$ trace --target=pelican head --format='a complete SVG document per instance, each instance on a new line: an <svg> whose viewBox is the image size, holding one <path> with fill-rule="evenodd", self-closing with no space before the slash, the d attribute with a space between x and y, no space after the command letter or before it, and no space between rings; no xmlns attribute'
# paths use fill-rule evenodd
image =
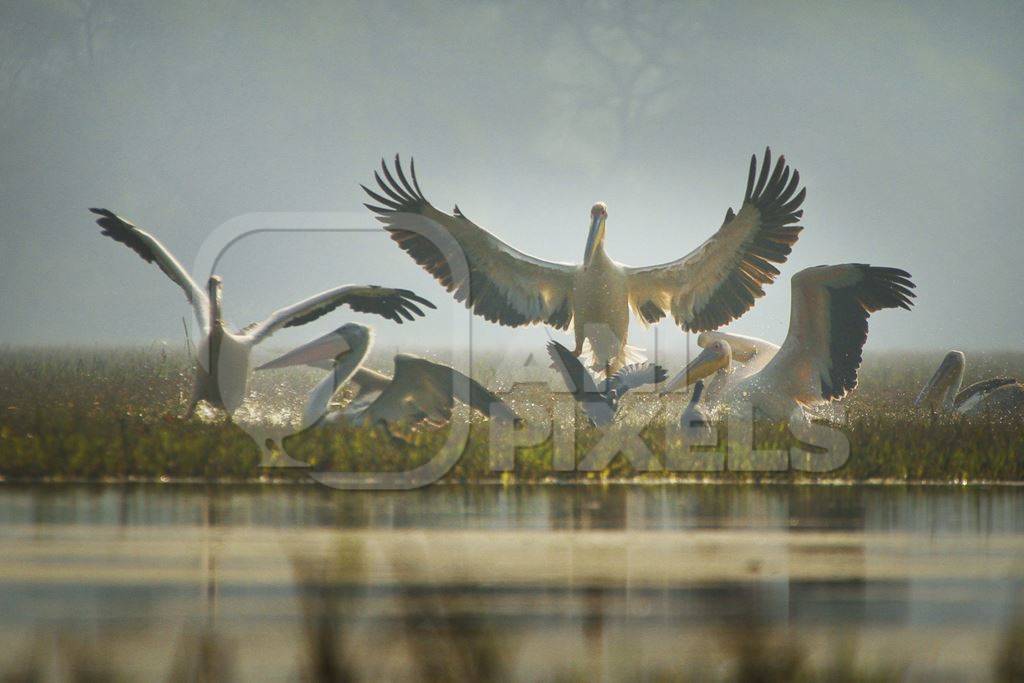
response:
<svg viewBox="0 0 1024 683"><path fill-rule="evenodd" d="M217 275L211 275L208 280L207 286L210 299L219 298L223 287L222 278Z"/></svg>
<svg viewBox="0 0 1024 683"><path fill-rule="evenodd" d="M757 346L753 342L752 338L742 335L716 331L704 331L698 336L697 345L701 348L706 348L717 341L725 341L730 347L732 360L742 363L748 363L758 352Z"/></svg>
<svg viewBox="0 0 1024 683"><path fill-rule="evenodd" d="M594 257L603 246L607 216L607 206L602 202L598 202L591 208L591 222L584 257L584 265L585 267L590 265Z"/></svg>
<svg viewBox="0 0 1024 683"><path fill-rule="evenodd" d="M303 365L327 369L333 368L344 362L354 353L360 358L372 343L372 329L359 323L348 323L333 331L295 349L257 368L261 370Z"/></svg>
<svg viewBox="0 0 1024 683"><path fill-rule="evenodd" d="M953 410L954 400L961 386L964 372L965 362L964 354L956 349L947 353L937 370L921 391L915 402L916 407L936 412Z"/></svg>
<svg viewBox="0 0 1024 683"><path fill-rule="evenodd" d="M722 338L712 342L705 347L699 355L695 358L666 385L662 393L667 393L694 383L707 377L719 370L729 368L732 361L732 352L730 344Z"/></svg>
<svg viewBox="0 0 1024 683"><path fill-rule="evenodd" d="M221 305L221 297L223 286L221 277L217 275L211 275L208 280L207 287L211 311L212 313L211 318L214 322L220 319Z"/></svg>

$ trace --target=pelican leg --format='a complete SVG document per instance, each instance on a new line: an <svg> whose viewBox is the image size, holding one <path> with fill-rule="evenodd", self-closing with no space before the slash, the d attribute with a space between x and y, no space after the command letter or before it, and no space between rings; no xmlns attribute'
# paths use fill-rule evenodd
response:
<svg viewBox="0 0 1024 683"><path fill-rule="evenodd" d="M575 343L575 347L572 353L575 357L580 357L583 352L583 348L585 339L585 333L582 325L574 325Z"/></svg>

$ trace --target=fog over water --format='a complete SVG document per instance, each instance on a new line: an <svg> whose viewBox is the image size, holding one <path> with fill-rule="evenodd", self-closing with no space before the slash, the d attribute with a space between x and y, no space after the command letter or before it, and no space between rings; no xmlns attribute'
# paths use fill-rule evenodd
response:
<svg viewBox="0 0 1024 683"><path fill-rule="evenodd" d="M307 3L302 9L268 2L131 2L119 0L18 0L0 5L0 344L182 342L181 316L192 318L180 292L154 267L98 233L87 207L107 206L153 232L189 265L219 225L358 228L358 233L259 233L234 244L221 258L227 318L242 326L280 306L345 281L410 287L439 304L440 312L405 328L343 311L273 339L276 347L302 342L350 320L370 321L384 346L437 347L468 338L465 312L381 232L362 205L362 190L382 156L415 155L421 188L440 209L453 205L512 245L541 258L574 262L582 258L590 206L600 199L609 205L608 254L637 266L674 259L698 246L742 200L749 156L769 145L799 170L808 189L803 234L781 278L732 330L782 341L789 321L789 277L803 266L852 261L906 268L920 287L914 312L884 311L872 319L868 349L908 348L1021 349L1024 314L1019 260L1024 249L1024 7L1021 3L789 4L649 3ZM472 339L485 348L539 349L547 334L540 328L512 331L475 319ZM631 343L649 347L654 341L633 320ZM682 333L663 321L658 334L679 342Z"/></svg>

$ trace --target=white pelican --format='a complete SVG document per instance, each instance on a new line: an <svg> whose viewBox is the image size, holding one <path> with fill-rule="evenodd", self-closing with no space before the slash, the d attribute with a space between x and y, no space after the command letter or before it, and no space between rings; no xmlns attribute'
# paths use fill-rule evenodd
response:
<svg viewBox="0 0 1024 683"><path fill-rule="evenodd" d="M771 264L785 262L802 228L797 223L806 191L799 188L799 172L790 170L782 156L772 169L770 150L766 149L759 175L755 157L751 157L745 194L738 214L729 209L719 230L690 254L674 261L647 267L630 267L611 260L604 251L607 209L604 203L594 204L582 264L548 262L520 252L468 219L456 206L451 215L438 210L422 195L412 162L409 182L396 155L394 176L382 160L382 175L375 173L379 191L362 187L377 204L366 204L398 244L461 302L489 321L513 327L538 323L565 330L573 322L577 357L583 353L585 340L593 353L593 368L611 374L625 363L630 308L646 327L670 313L678 326L687 331L712 330L744 314L780 272ZM464 255L469 272L455 272L442 248L428 237L439 228L452 237Z"/></svg>
<svg viewBox="0 0 1024 683"><path fill-rule="evenodd" d="M762 370L736 383L727 383L719 403L727 406L747 402L764 417L774 420L806 419L804 408L842 398L856 386L862 351L867 336L869 315L877 310L897 307L909 310L914 296L909 274L903 270L858 264L810 267L793 275L790 325L784 344ZM667 392L718 372L728 372L733 359L731 344L720 337L712 342L665 387Z"/></svg>
<svg viewBox="0 0 1024 683"><path fill-rule="evenodd" d="M743 380L761 371L778 352L780 347L769 341L749 336L719 331L710 331L699 334L697 342L698 347L705 349L717 341L723 341L729 344L732 362L728 368L715 373L710 383L702 390L706 405L715 405L721 397L726 388Z"/></svg>
<svg viewBox="0 0 1024 683"><path fill-rule="evenodd" d="M190 417L201 399L231 414L244 402L250 367L250 357L253 347L281 328L301 325L321 317L339 306L346 305L355 311L378 314L399 323L424 314L416 303L435 309L433 304L410 291L373 286L343 285L274 312L265 320L251 324L237 331L227 330L222 316L221 295L222 283L219 276L211 276L204 291L165 247L156 238L108 210L92 208L92 212L100 216L96 222L102 229L102 234L126 245L148 262L155 263L175 283L182 288L193 309L200 328L199 355L193 394L186 416Z"/></svg>
<svg viewBox="0 0 1024 683"><path fill-rule="evenodd" d="M660 383L667 378L667 373L662 367L648 363L631 364L620 369L606 381L604 389L599 388L597 380L565 346L553 340L548 343L547 348L553 366L561 375L567 387L581 406L593 425L603 427L612 422L618 410L620 400L628 391L650 384Z"/></svg>
<svg viewBox="0 0 1024 683"><path fill-rule="evenodd" d="M357 425L414 426L422 421L437 427L450 421L455 398L487 416L499 414L513 420L517 417L502 400L477 382L451 367L408 354L397 354L394 358L395 373L392 378L360 367L373 345L373 332L368 326L349 322L338 329L257 368L261 370L299 365L330 368L332 372L312 390L304 411L303 424L310 427L324 424L343 423ZM360 385L360 391L350 403L340 410L329 410L330 402L336 391L351 381Z"/></svg>
<svg viewBox="0 0 1024 683"><path fill-rule="evenodd" d="M938 413L952 413L966 415L999 415L1024 414L1024 385L1018 379L1001 377L979 381L961 390L965 366L965 356L961 351L953 350L946 354L938 369L921 391L915 402L916 407Z"/></svg>

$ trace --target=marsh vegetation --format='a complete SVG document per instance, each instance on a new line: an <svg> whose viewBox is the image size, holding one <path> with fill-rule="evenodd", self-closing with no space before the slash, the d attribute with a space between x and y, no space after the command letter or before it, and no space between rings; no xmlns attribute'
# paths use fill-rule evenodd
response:
<svg viewBox="0 0 1024 683"><path fill-rule="evenodd" d="M6 350L0 352L0 476L11 480L68 479L78 480L192 478L216 480L301 479L302 474L270 467L254 437L284 437L296 431L307 392L319 375L314 369L257 374L250 396L232 424L212 414L205 419L182 420L190 389L189 360L185 354L157 346L146 349L92 349ZM844 418L838 424L850 441L850 457L842 467L819 475L785 468L780 471L748 471L738 459L721 472L639 471L620 454L600 472L554 472L552 440L517 450L514 471L503 475L492 467L487 421L474 418L465 452L446 477L452 481L509 480L641 478L659 480L671 475L700 479L801 481L819 479L921 481L1019 481L1024 479L1024 428L1015 420L950 418L917 413L912 408L913 398L941 359L942 353L886 353L867 357L861 372L859 389L843 403ZM400 439L382 429L349 429L303 433L286 439L288 454L318 469L344 471L400 471L427 462L447 437L447 429L418 431ZM973 354L966 382L996 375L1024 376L1024 353ZM646 427L641 435L661 464L670 445L664 426L677 412L665 411ZM759 449L788 448L796 442L783 425L756 424L753 445ZM528 402L550 410L552 396L542 386L520 387L510 397L513 407L524 408ZM577 418L575 449L577 463L602 434ZM477 376L486 382L494 366L487 357L476 357ZM724 451L728 442L727 426L721 423L719 445L710 451ZM640 395L637 402L658 400L652 395Z"/></svg>

